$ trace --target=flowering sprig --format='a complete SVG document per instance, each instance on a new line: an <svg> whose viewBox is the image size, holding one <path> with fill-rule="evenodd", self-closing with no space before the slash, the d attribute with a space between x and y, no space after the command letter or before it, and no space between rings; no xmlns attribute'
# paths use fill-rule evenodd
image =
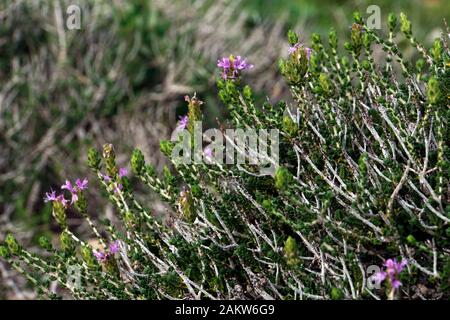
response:
<svg viewBox="0 0 450 320"><path fill-rule="evenodd" d="M66 180L65 184L61 186L61 190L66 190L70 192L72 197L71 201L71 205L72 204L79 200L78 199L78 193L86 189L88 184L88 180L89 179L85 178L82 180L78 178L75 182L75 185L71 185L73 184L68 180Z"/></svg>
<svg viewBox="0 0 450 320"><path fill-rule="evenodd" d="M288 51L289 55L289 59L280 59L279 65L281 73L285 76L286 80L291 84L299 85L305 81L305 77L309 68L312 53L312 49L299 42L297 35L292 31L288 32L289 43L290 45Z"/></svg>
<svg viewBox="0 0 450 320"><path fill-rule="evenodd" d="M127 176L128 174L128 169L124 167L119 168L119 169L117 174L119 179L123 179L122 178ZM122 183L119 182L115 183L113 189L115 193L116 193L122 190L123 188L123 187ZM103 174L102 175L103 179L105 183L109 183L113 180L112 179L109 175Z"/></svg>
<svg viewBox="0 0 450 320"><path fill-rule="evenodd" d="M374 279L379 284L384 281L387 280L391 289L388 295L389 297L393 298L395 290L399 288L402 284L399 278L400 274L407 264L407 260L403 259L399 262L395 259L387 259L384 263L385 271L381 271L375 274Z"/></svg>
<svg viewBox="0 0 450 320"><path fill-rule="evenodd" d="M66 190L71 193L71 197L70 204L75 203L79 199L78 193L86 189L88 184L88 178L78 179L80 178L76 179L74 186L68 179L61 187L61 191ZM69 200L65 199L63 192L57 196L56 191L52 190L46 193L44 198L44 202L57 202L61 203L64 208L67 208L69 204Z"/></svg>
<svg viewBox="0 0 450 320"><path fill-rule="evenodd" d="M97 260L98 261L102 263L105 262L111 257L115 254L118 253L120 248L120 244L119 240L115 240L114 242L110 243L108 248L104 251L97 250L93 250L93 253Z"/></svg>
<svg viewBox="0 0 450 320"><path fill-rule="evenodd" d="M302 54L303 52L308 62L310 60L312 49L308 47L304 46L304 44L298 42L293 45L289 47L288 51L289 55L293 56L293 55L297 54L301 57L303 56Z"/></svg>
<svg viewBox="0 0 450 320"><path fill-rule="evenodd" d="M178 131L179 130L183 130L187 128L189 122L189 118L188 115L184 115L186 116L181 116L177 126Z"/></svg>
<svg viewBox="0 0 450 320"><path fill-rule="evenodd" d="M61 203L64 208L68 207L68 204L69 200L65 199L63 194L58 195L57 196L55 191L51 190L51 192L47 192L45 195L44 200L44 202L57 202Z"/></svg>
<svg viewBox="0 0 450 320"><path fill-rule="evenodd" d="M229 79L233 80L237 79L240 75L240 71L253 68L255 66L252 64L248 64L245 59L240 56L235 56L231 55L228 57L224 57L218 61L217 66L222 69L221 77L225 80Z"/></svg>

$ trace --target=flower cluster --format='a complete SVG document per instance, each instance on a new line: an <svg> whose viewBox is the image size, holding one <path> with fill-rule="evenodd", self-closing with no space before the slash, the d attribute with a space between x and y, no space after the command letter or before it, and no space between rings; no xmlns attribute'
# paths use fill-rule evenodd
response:
<svg viewBox="0 0 450 320"><path fill-rule="evenodd" d="M254 67L254 65L246 63L248 62L240 56L233 57L235 56L231 55L228 57L224 57L218 61L217 66L223 69L221 75L224 80L231 79L233 80L238 78L241 70L250 69Z"/></svg>
<svg viewBox="0 0 450 320"><path fill-rule="evenodd" d="M309 62L312 50L313 49L304 46L304 45L298 42L291 46L289 47L288 52L291 55L293 55L299 52L300 52L300 50L304 52L307 59Z"/></svg>
<svg viewBox="0 0 450 320"><path fill-rule="evenodd" d="M186 116L181 116L177 126L178 131L179 130L183 130L187 128L189 122L189 118L188 115L184 115Z"/></svg>
<svg viewBox="0 0 450 320"><path fill-rule="evenodd" d="M385 261L384 265L386 269L375 274L375 281L379 284L383 281L387 279L393 288L395 289L399 288L402 284L399 279L399 276L402 271L407 264L407 260L405 259L404 259L399 262L398 263L396 259L389 259Z"/></svg>
<svg viewBox="0 0 450 320"><path fill-rule="evenodd" d="M68 207L69 203L72 204L78 201L78 193L86 189L88 184L88 178L81 179L77 178L74 185L68 180L61 186L61 190L66 190L70 192L71 196L71 200L65 199L65 198L63 193L57 195L55 191L51 190L51 192L46 192L44 199L45 202L60 202L64 207Z"/></svg>
<svg viewBox="0 0 450 320"><path fill-rule="evenodd" d="M93 253L99 263L100 262L104 262L108 260L109 258L110 257L119 252L120 246L120 242L117 240L109 244L109 246L106 251L94 250Z"/></svg>
<svg viewBox="0 0 450 320"><path fill-rule="evenodd" d="M117 167L113 144L105 143L102 153L94 149L88 151L88 164L111 195L120 183L125 191L109 198L118 219L103 221L99 230L88 214L84 192L78 192L77 207L95 235L95 241L86 242L67 224L65 210L59 201L53 203L53 215L62 230L60 238L62 254L57 250L41 256L30 252L10 236L0 243L0 255L26 275L47 296L48 283L41 280L42 272L52 273L62 286L66 285L67 269L60 267L69 261L81 267L85 275L79 288L67 287L73 297L84 299L186 299L195 298L218 299L382 299L450 299L449 285L450 237L445 199L449 179L447 147L448 125L448 92L446 63L450 60L450 46L441 39L431 55L418 43L423 60L415 71L408 67L414 61L406 60L398 47L395 33L387 40L367 26L359 27L354 25L352 40L344 43L345 55L337 49L337 35L331 30L327 47L317 34L311 37L312 54L308 62L308 49L301 45L296 34L289 31L290 56L280 59L279 66L291 92L290 102L265 103L261 105L249 86L239 82L239 71L246 67L241 58L229 57L218 62L228 80L217 79L218 94L230 117L226 124L242 130L253 128L268 130L274 128L279 132L280 162L272 176L262 176L260 168L252 164L207 166L202 163L180 164L171 157L173 146L172 141L161 141L160 149L172 162L159 173L138 148L134 150L130 162L134 177L141 182L135 186L125 177L126 169ZM195 134L195 123L203 119L203 102L195 96L185 96L188 107L187 117L180 124ZM363 273L381 256L386 257L380 271L369 278L383 285L377 293ZM154 215L152 198L148 199L141 193L146 188L167 204L167 214ZM191 139L190 146L202 151L204 160L220 156L220 149L213 144L207 147ZM244 152L250 145L246 141L241 153L246 158L268 156L266 147ZM393 59L385 59L386 68L380 68L375 62L380 50ZM435 168L424 173L414 168ZM57 193L50 193L47 198L58 199ZM48 242L39 242L44 249L49 247ZM405 267L414 260L414 267Z"/></svg>
<svg viewBox="0 0 450 320"><path fill-rule="evenodd" d="M128 173L128 169L124 167L120 167L118 171L118 177L121 178L125 177ZM113 180L112 179L109 175L103 174L102 175L104 182L109 183ZM117 183L114 188L114 192L119 192L121 189L122 191L123 186L121 183Z"/></svg>

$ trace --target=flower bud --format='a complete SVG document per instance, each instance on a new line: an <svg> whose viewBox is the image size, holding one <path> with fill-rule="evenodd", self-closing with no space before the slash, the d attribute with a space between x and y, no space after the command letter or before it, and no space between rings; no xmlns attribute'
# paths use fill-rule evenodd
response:
<svg viewBox="0 0 450 320"><path fill-rule="evenodd" d="M298 126L296 122L288 115L285 115L283 119L283 131L287 133L290 137L294 137L297 135L298 131Z"/></svg>
<svg viewBox="0 0 450 320"><path fill-rule="evenodd" d="M344 44L344 49L348 51L353 51L353 47L351 43L346 41Z"/></svg>
<svg viewBox="0 0 450 320"><path fill-rule="evenodd" d="M410 234L411 235L408 235L406 239L409 244L411 245L415 245L417 242L414 236Z"/></svg>
<svg viewBox="0 0 450 320"><path fill-rule="evenodd" d="M7 247L7 248L11 254L16 255L20 253L21 251L21 247L18 243L17 241L12 234L9 234L6 236L5 243Z"/></svg>
<svg viewBox="0 0 450 320"><path fill-rule="evenodd" d="M336 49L337 49L337 46L338 42L336 30L332 28L329 33L329 44L331 48Z"/></svg>
<svg viewBox="0 0 450 320"><path fill-rule="evenodd" d="M180 206L181 211L185 220L191 223L195 220L196 216L196 212L195 212L193 200L191 194L189 190L185 190L180 192L179 204Z"/></svg>
<svg viewBox="0 0 450 320"><path fill-rule="evenodd" d="M124 221L127 228L131 229L135 229L138 223L137 222L137 217L130 211L126 211L124 215Z"/></svg>
<svg viewBox="0 0 450 320"><path fill-rule="evenodd" d="M288 169L287 169L283 167L278 167L275 173L275 185L278 190L286 190L289 186L293 179L291 174Z"/></svg>
<svg viewBox="0 0 450 320"><path fill-rule="evenodd" d="M322 92L327 95L331 93L331 88L330 81L328 77L325 73L321 73L319 76L319 81L320 87Z"/></svg>
<svg viewBox="0 0 450 320"><path fill-rule="evenodd" d="M52 213L56 221L61 228L65 228L67 226L66 221L66 217L65 208L62 202L58 201L53 201L53 208Z"/></svg>
<svg viewBox="0 0 450 320"><path fill-rule="evenodd" d="M418 59L416 63L416 68L419 73L422 72L423 68L425 65L425 61L422 59Z"/></svg>
<svg viewBox="0 0 450 320"><path fill-rule="evenodd" d="M142 174L145 166L145 161L144 157L142 153L139 149L134 149L131 159L131 168L133 172L137 175L138 175Z"/></svg>
<svg viewBox="0 0 450 320"><path fill-rule="evenodd" d="M284 253L286 260L287 264L291 266L297 265L299 261L298 258L298 251L297 244L294 238L290 236L289 236L285 242L284 249Z"/></svg>
<svg viewBox="0 0 450 320"><path fill-rule="evenodd" d="M439 83L435 77L430 77L429 82L428 80L427 92L428 102L433 105L438 103L440 96L440 92Z"/></svg>
<svg viewBox="0 0 450 320"><path fill-rule="evenodd" d="M433 46L433 47L430 51L432 56L435 61L439 61L441 58L442 51L442 47L440 39L435 39Z"/></svg>
<svg viewBox="0 0 450 320"><path fill-rule="evenodd" d="M50 251L54 248L53 247L50 241L47 237L43 236L42 235L39 239L39 245L45 250Z"/></svg>
<svg viewBox="0 0 450 320"><path fill-rule="evenodd" d="M170 141L165 140L161 140L160 143L160 149L163 154L169 158L173 157L172 156L172 152L174 147L174 143Z"/></svg>
<svg viewBox="0 0 450 320"><path fill-rule="evenodd" d="M77 208L81 214L86 215L87 213L87 201L82 191L78 191L77 194L77 200L75 204Z"/></svg>
<svg viewBox="0 0 450 320"><path fill-rule="evenodd" d="M360 24L364 23L363 22L360 12L355 12L354 11L353 16L355 23Z"/></svg>
<svg viewBox="0 0 450 320"><path fill-rule="evenodd" d="M0 246L0 257L5 258L3 259L8 259L10 257L10 253L7 247L5 246Z"/></svg>
<svg viewBox="0 0 450 320"><path fill-rule="evenodd" d="M287 35L288 37L289 44L292 46L296 44L297 42L298 44L298 37L294 31L290 30L289 30Z"/></svg>
<svg viewBox="0 0 450 320"><path fill-rule="evenodd" d="M188 130L193 136L195 122L197 121L201 121L202 119L202 114L201 107L204 103L204 102L197 98L195 94L194 95L191 99L189 96L185 96L185 101L188 102L188 115L189 121L188 126ZM230 60L233 60L233 57L231 55ZM229 81L230 84L233 81Z"/></svg>
<svg viewBox="0 0 450 320"><path fill-rule="evenodd" d="M319 45L323 42L321 42L321 38L319 34L317 33L313 33L311 37L312 43L314 45Z"/></svg>
<svg viewBox="0 0 450 320"><path fill-rule="evenodd" d="M411 35L411 23L408 19L406 15L402 12L400 13L400 17L401 31L407 35L407 36Z"/></svg>
<svg viewBox="0 0 450 320"><path fill-rule="evenodd" d="M88 152L88 166L92 169L96 170L100 170L101 163L101 159L99 154L97 150L94 148L90 148Z"/></svg>
<svg viewBox="0 0 450 320"><path fill-rule="evenodd" d="M334 287L331 290L331 299L334 300L340 300L344 298L344 295L341 289Z"/></svg>
<svg viewBox="0 0 450 320"><path fill-rule="evenodd" d="M105 160L106 164L106 170L109 176L112 177L116 177L118 173L118 172L115 161L115 153L114 148L112 144L106 143L108 144L104 144L103 149L103 156Z"/></svg>
<svg viewBox="0 0 450 320"><path fill-rule="evenodd" d="M392 32L395 28L397 24L397 17L394 15L396 14L390 13L388 17L388 26L390 31Z"/></svg>
<svg viewBox="0 0 450 320"><path fill-rule="evenodd" d="M363 42L363 33L364 31L361 25L356 23L353 23L351 29L351 39L353 51L357 54L360 52Z"/></svg>
<svg viewBox="0 0 450 320"><path fill-rule="evenodd" d="M69 233L65 230L61 233L60 238L61 248L64 252L69 253L73 253L75 250L75 244L73 239Z"/></svg>
<svg viewBox="0 0 450 320"><path fill-rule="evenodd" d="M89 268L93 268L97 265L96 260L92 252L92 249L88 246L84 245L86 246L82 246L81 251L81 255L84 262L85 260L85 262Z"/></svg>

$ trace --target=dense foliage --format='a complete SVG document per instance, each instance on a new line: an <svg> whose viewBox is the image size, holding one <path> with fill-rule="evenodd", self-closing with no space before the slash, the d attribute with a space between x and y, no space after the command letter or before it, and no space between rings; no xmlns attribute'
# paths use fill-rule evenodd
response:
<svg viewBox="0 0 450 320"><path fill-rule="evenodd" d="M0 254L16 269L23 272L43 296L57 297L49 288L50 281L56 281L76 298L109 299L219 298L274 299L449 298L450 259L449 150L448 128L450 87L450 53L447 34L443 34L430 49L424 48L413 36L410 20L404 15L389 17L387 38L367 27L359 15L355 13L350 42L343 43L345 54L340 54L337 33L331 30L326 44L318 34L313 34L311 49L300 43L294 31L288 33L289 57L280 59L279 68L292 94L292 103L256 105L251 88L245 85L245 71L216 79L220 98L232 118L220 128L279 129L280 162L273 176L257 176L253 165L244 165L244 170L234 165L186 164L174 161L172 171L166 167L161 178L139 150L134 151L130 160L133 177L117 165L113 145L105 144L101 155L94 149L89 150L88 163L123 223L115 225L106 220L92 221L89 216L97 209L88 205L86 198L86 181L81 179L63 186L71 196L70 201L52 191L45 196L53 205L53 215L61 228L60 243L54 247L46 237L39 241L49 255L39 256L24 248L9 234L0 248ZM174 212L165 220L155 217L133 190L140 180L171 206ZM80 239L67 225L68 210L76 210L91 228L99 244ZM186 99L189 108L187 130L192 131L191 123L200 120L207 105L194 97ZM406 61L395 41L404 36L422 57L416 61ZM378 290L371 285L367 267L385 263L387 276L378 278L382 286ZM174 142L161 141L161 151L170 158ZM71 273L78 269L81 282L77 284Z"/></svg>

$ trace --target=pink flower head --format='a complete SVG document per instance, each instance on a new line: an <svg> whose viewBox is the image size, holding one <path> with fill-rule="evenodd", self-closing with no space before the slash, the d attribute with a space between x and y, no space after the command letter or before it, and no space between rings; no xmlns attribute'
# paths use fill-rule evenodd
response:
<svg viewBox="0 0 450 320"><path fill-rule="evenodd" d="M79 197L78 199L78 194L76 193L71 193L71 199L70 203L72 204L76 202L77 200L78 202Z"/></svg>
<svg viewBox="0 0 450 320"><path fill-rule="evenodd" d="M309 62L311 54L312 50L311 48L305 48L305 50L307 55L307 59Z"/></svg>
<svg viewBox="0 0 450 320"><path fill-rule="evenodd" d="M304 45L300 43L297 43L292 46L289 47L288 52L291 55L295 54L297 51L297 50L301 48L302 49L306 52L306 56L308 61L310 60L310 56L311 56L312 49L304 46Z"/></svg>
<svg viewBox="0 0 450 320"><path fill-rule="evenodd" d="M57 195L56 196L56 192L52 190L50 193L47 192L44 199L44 202L58 202L62 204L65 209L68 205L69 200L65 199L63 194Z"/></svg>
<svg viewBox="0 0 450 320"><path fill-rule="evenodd" d="M96 258L99 262L103 262L107 260L108 256L105 252L99 251L93 251L93 253Z"/></svg>
<svg viewBox="0 0 450 320"><path fill-rule="evenodd" d="M203 151L205 158L210 159L208 160L212 159L213 155L212 148L210 146L206 146L208 147L205 147L204 151Z"/></svg>
<svg viewBox="0 0 450 320"><path fill-rule="evenodd" d="M233 57L235 56L231 55L229 56L231 57L223 57L222 59L218 60L217 66L222 69L221 77L225 80L228 79L234 79L238 78L240 69L241 70L250 69L254 67L254 65L246 63L248 62L240 56Z"/></svg>
<svg viewBox="0 0 450 320"><path fill-rule="evenodd" d="M119 169L119 178L121 178L125 176L127 176L128 172L127 168L123 167Z"/></svg>
<svg viewBox="0 0 450 320"><path fill-rule="evenodd" d="M224 69L230 69L231 65L230 59L227 57L223 57L222 59L218 60L217 66Z"/></svg>
<svg viewBox="0 0 450 320"><path fill-rule="evenodd" d="M399 262L398 263L396 259L387 259L384 263L383 265L385 266L385 271L378 272L375 276L375 280L379 283L380 283L386 279L388 279L390 284L391 284L392 288L396 289L400 287L402 284L399 279L400 274L407 264L407 260L403 259Z"/></svg>
<svg viewBox="0 0 450 320"><path fill-rule="evenodd" d="M114 254L118 252L120 248L120 244L118 240L117 240L113 242L109 245L109 250L111 254Z"/></svg>
<svg viewBox="0 0 450 320"><path fill-rule="evenodd" d="M385 261L384 265L388 274L394 274L392 275L398 274L403 270L407 263L407 261L408 260L404 259L400 262L396 262L398 261L391 259L389 259Z"/></svg>
<svg viewBox="0 0 450 320"><path fill-rule="evenodd" d="M56 201L60 202L63 206L63 207L67 208L68 206L68 202L70 202L66 199L65 199L63 194L62 194L58 196L57 195Z"/></svg>
<svg viewBox="0 0 450 320"><path fill-rule="evenodd" d="M73 187L71 182L68 180L66 180L65 184L61 186L61 189L65 189L72 193L76 193L76 191L74 187Z"/></svg>
<svg viewBox="0 0 450 320"><path fill-rule="evenodd" d="M239 70L250 69L254 67L254 65L252 64L248 64L245 59L242 59L241 56L238 56L234 58L234 69Z"/></svg>
<svg viewBox="0 0 450 320"><path fill-rule="evenodd" d="M47 202L52 201L52 202L57 200L56 192L52 190L51 190L50 194L48 191L45 195L44 202Z"/></svg>
<svg viewBox="0 0 450 320"><path fill-rule="evenodd" d="M183 130L187 128L189 120L188 116L186 115L181 117L180 118L177 128L180 130Z"/></svg>
<svg viewBox="0 0 450 320"><path fill-rule="evenodd" d="M87 189L88 181L87 177L82 180L78 178L75 183L76 185L77 190L80 191Z"/></svg>
<svg viewBox="0 0 450 320"><path fill-rule="evenodd" d="M119 183L114 189L114 193L118 193L123 189L123 185Z"/></svg>
<svg viewBox="0 0 450 320"><path fill-rule="evenodd" d="M373 276L373 278L376 282L376 283L380 284L383 280L384 281L387 275L386 272L382 271L378 272Z"/></svg>
<svg viewBox="0 0 450 320"><path fill-rule="evenodd" d="M397 289L403 284L397 279L392 279L391 282L392 287L396 289Z"/></svg>

